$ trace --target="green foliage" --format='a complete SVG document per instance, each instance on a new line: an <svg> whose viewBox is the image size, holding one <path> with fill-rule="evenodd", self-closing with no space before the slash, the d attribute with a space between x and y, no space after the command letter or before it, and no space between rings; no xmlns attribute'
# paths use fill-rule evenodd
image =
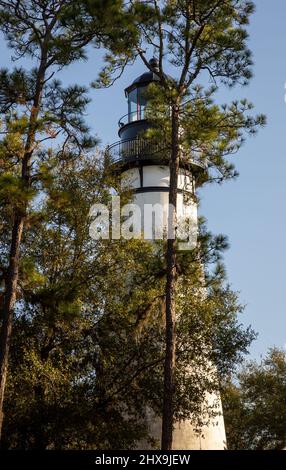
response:
<svg viewBox="0 0 286 470"><path fill-rule="evenodd" d="M31 201L35 195L35 191L31 188L26 188L23 183L22 179L20 177L16 176L9 172L6 172L0 175L0 204L11 204L19 209L24 208L27 202Z"/></svg>
<svg viewBox="0 0 286 470"><path fill-rule="evenodd" d="M285 449L286 441L285 418L286 374L286 356L285 351L274 348L269 351L267 355L260 363L252 362L246 364L238 374L237 380L233 383L229 381L225 384L223 397L224 413L227 435L228 445L229 449L276 450L280 450Z"/></svg>
<svg viewBox="0 0 286 470"><path fill-rule="evenodd" d="M206 182L222 182L238 175L233 162L229 161L229 157L236 154L244 143L247 135L255 135L259 127L265 125L265 116L261 115L253 116L251 112L253 105L246 100L235 101L228 105L219 105L215 103L215 94L218 87L211 87L204 90L202 86L195 85L190 87L179 108L179 125L181 130L179 137L181 166L187 166L191 161L195 161L203 165L207 169L200 177L197 183L202 184ZM145 113L148 120L152 123L152 127L143 134L145 138L160 142L162 152L170 156L172 147L172 139L170 113L164 90L157 85L153 83L147 89L148 106Z"/></svg>
<svg viewBox="0 0 286 470"><path fill-rule="evenodd" d="M137 270L136 261L147 263L148 250L138 243L105 246L90 239L88 233L90 205L98 200L107 202L110 197L102 184L102 176L95 164L98 158L82 157L67 164L58 164L48 188L49 196L44 202L42 209L42 218L32 226L24 244L25 254L21 269L21 298L15 323L11 362L12 372L8 388L6 406L10 411L10 397L16 405L13 412L7 412L6 421L7 431L5 439L9 447L111 448L131 446L133 441L144 434L140 418L140 403L135 392L128 398L127 390L133 391L129 376L125 375L128 366L131 376L136 375L137 367L145 366L144 346L138 346L135 331L135 305L144 311L142 286L141 282L147 272L143 265ZM131 293L120 296L126 286L126 273L134 272L134 284ZM155 293L153 287L148 295L149 276L144 293L145 300ZM64 199L64 204L56 204L60 200Z"/></svg>
<svg viewBox="0 0 286 470"><path fill-rule="evenodd" d="M74 196L68 190L64 191L54 185L54 171L58 171L57 162L67 165L85 151L94 147L95 141L90 135L84 119L85 110L88 100L85 89L77 85L63 88L59 81L53 79L55 73L77 60L86 59L86 48L90 43L97 47L107 47L115 53L121 51L128 34L122 35L125 29L124 14L121 1L28 0L22 1L0 1L0 29L13 53L13 59L29 58L35 67L28 70L19 67L10 72L6 70L0 71L0 108L1 116L0 177L1 181L0 210L1 245L0 254L0 307L3 319L1 327L1 399L0 410L2 427L2 412L13 317L27 307L35 315L37 300L42 306L43 310L48 309L46 317L50 325L54 322L54 329L61 322L60 332L64 337L69 318L71 327L76 329L79 313L82 309L82 301L78 294L78 286L74 277L70 281L70 291L64 294L64 281L56 282L53 276L59 266L58 262L51 267L46 258L40 258L48 247L34 243L32 251L28 251L38 236L42 242L41 229L45 227L50 246L58 246L58 255L65 256L70 261L64 242L68 239L68 233L62 233L62 227L72 222L73 208L69 205ZM41 349L47 361L39 367L38 351L33 351L33 344L25 354L25 346L18 344L23 360L20 367L24 374L31 369L31 382L24 382L23 387L30 398L35 397L34 403L39 403L39 398L48 397L46 405L52 407L51 395L43 378L50 375L52 384L59 382L54 388L58 391L65 386L62 370L57 374L57 368ZM29 444L18 441L17 445L42 447L44 443L37 438L35 428L29 439ZM35 411L36 419L44 417L44 410L40 407ZM41 385L34 382L36 368L39 368L39 380L43 379ZM75 250L74 262L82 257ZM54 210L59 211L53 221ZM110 17L106 12L106 5L109 9ZM39 431L42 426L38 419ZM50 210L52 202L55 209ZM46 276L46 269L51 277ZM44 439L42 432L38 434Z"/></svg>
<svg viewBox="0 0 286 470"><path fill-rule="evenodd" d="M53 171L45 190L46 194L26 233L21 266L20 287L11 356L11 374L8 380L5 410L3 446L11 448L109 449L132 448L140 438L147 438L144 417L145 407L149 406L160 415L162 406L164 323L163 319L165 272L164 244L156 248L140 240L118 241L95 241L89 238L90 206L96 202L109 203L111 175L106 183L98 155L82 154L79 158L69 161L53 160ZM220 385L218 379L228 373L252 339L252 333L243 330L237 321L237 312L241 310L236 295L223 285L223 275L210 268L221 256L221 249L227 246L224 237L213 237L201 226L201 250L178 258L180 273L179 282L183 294L178 297L178 350L176 418L192 417L195 428L202 424L202 408L206 391L218 391ZM201 288L201 262L210 264L203 296L194 294ZM217 362L219 375L206 377L200 370L209 370L209 361ZM194 366L192 375L186 365ZM216 409L207 411L215 415Z"/></svg>
<svg viewBox="0 0 286 470"><path fill-rule="evenodd" d="M213 80L217 78L227 84L232 85L238 82L247 83L251 75L251 54L246 44L248 35L245 28L254 9L253 2L246 0L186 0L180 1L166 0L162 2L155 0L144 2L139 0L131 3L135 18L138 14L137 23L142 32L141 41L142 51L146 46L158 56L160 69L164 60L177 69L179 78L177 82L181 90L186 92L189 86L203 70L207 71ZM172 85L169 81L171 94Z"/></svg>
<svg viewBox="0 0 286 470"><path fill-rule="evenodd" d="M124 16L122 10L122 1L84 0L80 1L68 0L49 1L43 0L27 0L21 1L0 1L0 26L5 35L9 45L13 50L15 58L20 58L26 55L39 59L42 47L46 50L48 65L65 66L69 63L86 58L85 46L94 41L94 46L104 45L116 49L119 38L124 30ZM116 25L113 20L117 20Z"/></svg>

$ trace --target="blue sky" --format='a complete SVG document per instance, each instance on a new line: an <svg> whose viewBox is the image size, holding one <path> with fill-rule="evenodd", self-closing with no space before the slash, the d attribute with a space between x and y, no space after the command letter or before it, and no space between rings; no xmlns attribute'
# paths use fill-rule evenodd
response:
<svg viewBox="0 0 286 470"><path fill-rule="evenodd" d="M285 203L286 199L286 157L285 153L286 119L285 85L286 81L286 4L285 0L256 0L257 10L252 19L249 30L250 36L249 44L254 56L254 78L249 86L243 88L237 87L232 91L220 90L220 99L228 103L232 98L247 98L254 103L256 112L266 114L268 123L255 138L249 138L235 159L240 176L236 181L226 183L222 186L212 185L200 191L201 200L200 213L208 219L208 227L215 233L222 233L228 235L231 247L224 257L230 283L234 289L240 291L240 298L247 308L241 320L246 324L251 324L260 335L250 348L251 357L258 358L271 346L286 347L286 315L285 298L286 290L285 277L286 255L285 251L286 225ZM99 137L103 145L117 140L117 122L119 117L127 112L127 108L123 91L125 87L144 71L144 67L139 61L133 67L129 67L112 88L103 90L91 90L92 103L89 105L87 119L92 129ZM66 84L76 83L88 85L96 76L101 64L101 56L97 50L92 50L89 59L86 63L75 64L60 73L61 80ZM10 66L10 53L1 40L0 67Z"/></svg>

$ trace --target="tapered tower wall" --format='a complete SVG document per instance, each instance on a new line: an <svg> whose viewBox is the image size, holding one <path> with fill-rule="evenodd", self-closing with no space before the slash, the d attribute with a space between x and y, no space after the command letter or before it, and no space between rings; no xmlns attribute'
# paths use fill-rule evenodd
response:
<svg viewBox="0 0 286 470"><path fill-rule="evenodd" d="M224 450L226 447L226 437L220 396L213 394L206 394L206 400L204 409L216 407L216 416L213 418L208 418L207 413L202 419L209 424L202 426L199 432L195 431L194 426L191 420L180 421L176 423L173 433L173 450ZM164 165L148 165L140 168L134 168L126 170L122 175L122 184L134 190L133 202L140 207L142 216L144 213L144 204L150 204L154 205L159 204L163 206L165 216L163 222L164 226L167 226L167 220L169 196L169 167ZM184 220L187 218L191 219L191 223L197 226L197 205L193 196L195 191L195 182L191 174L182 169L179 172L178 184L177 209L178 220L181 216ZM152 410L146 409L146 422L150 436L156 444L151 444L146 441L139 441L137 449L142 449L160 448L162 424L161 418L155 415ZM144 223L143 216L142 218L142 224Z"/></svg>

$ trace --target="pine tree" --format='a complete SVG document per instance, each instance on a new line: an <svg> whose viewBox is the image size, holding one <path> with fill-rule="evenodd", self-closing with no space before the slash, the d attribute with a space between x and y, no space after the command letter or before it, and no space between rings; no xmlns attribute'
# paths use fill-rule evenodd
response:
<svg viewBox="0 0 286 470"><path fill-rule="evenodd" d="M151 113L157 115L163 112L164 117L157 120L160 138L169 152L170 183L169 203L176 209L169 214L169 225L176 228L177 186L179 166L182 162L200 154L200 161L215 171L209 178L221 181L235 175L234 168L227 160L227 156L237 151L243 141L243 133L253 133L258 125L264 124L264 116L250 117L245 113L252 107L247 101L235 102L228 106L220 107L211 102L216 87L206 89L198 85L198 80L206 73L215 84L219 82L232 86L238 83L246 84L251 76L251 54L247 46L247 33L245 27L254 9L253 2L246 0L194 0L162 1L152 0L148 2L132 1L131 8L140 33L140 38L135 49L134 57L140 57L147 68L158 75L157 86L150 86L150 91L156 95ZM172 448L172 435L174 411L176 356L176 288L178 272L177 267L177 242L176 237L168 239L166 255L167 267L165 296L166 300L166 340L164 378L165 376L162 434L162 449L167 450ZM147 54L155 55L158 64L155 69ZM174 78L167 75L169 70L174 71Z"/></svg>
<svg viewBox="0 0 286 470"><path fill-rule="evenodd" d="M11 219L7 234L9 249L8 261L1 266L4 289L1 309L3 318L1 331L0 352L0 433L3 419L2 413L12 329L13 315L19 289L19 268L21 243L26 229L31 220L29 211L37 192L37 174L45 170L39 163L39 159L44 161L50 141L59 138L63 142L58 154L63 158L68 158L68 148L72 143L82 148L92 146L92 141L87 134L88 129L82 119L83 111L88 100L84 95L85 90L78 85L64 89L54 77L57 71L73 62L86 58L85 47L92 42L97 46L102 43L118 52L126 38L130 39L127 33L122 41L122 29L126 24L121 22L122 17L122 5L120 1L108 2L109 10L107 15L106 2L94 0L76 2L71 0L67 1L30 0L24 1L0 1L0 28L13 52L14 60L29 56L35 64L35 68L30 72L18 67L11 72L3 69L0 74L0 107L4 137L1 146L2 159L1 161L2 195L5 201L12 195L13 203L9 204ZM114 18L119 20L114 28Z"/></svg>

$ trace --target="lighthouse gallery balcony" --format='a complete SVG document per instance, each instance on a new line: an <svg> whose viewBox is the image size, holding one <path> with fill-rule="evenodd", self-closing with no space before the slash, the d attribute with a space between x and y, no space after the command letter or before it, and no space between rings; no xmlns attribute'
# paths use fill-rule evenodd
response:
<svg viewBox="0 0 286 470"><path fill-rule="evenodd" d="M171 150L162 143L154 140L137 136L134 138L120 140L107 147L107 154L109 161L112 166L117 165L121 167L123 166L136 165L141 163L158 164L164 164L168 166L171 154ZM201 162L199 157L186 155L187 154L181 156L181 162L187 167L191 167L193 171L206 171L207 165Z"/></svg>

